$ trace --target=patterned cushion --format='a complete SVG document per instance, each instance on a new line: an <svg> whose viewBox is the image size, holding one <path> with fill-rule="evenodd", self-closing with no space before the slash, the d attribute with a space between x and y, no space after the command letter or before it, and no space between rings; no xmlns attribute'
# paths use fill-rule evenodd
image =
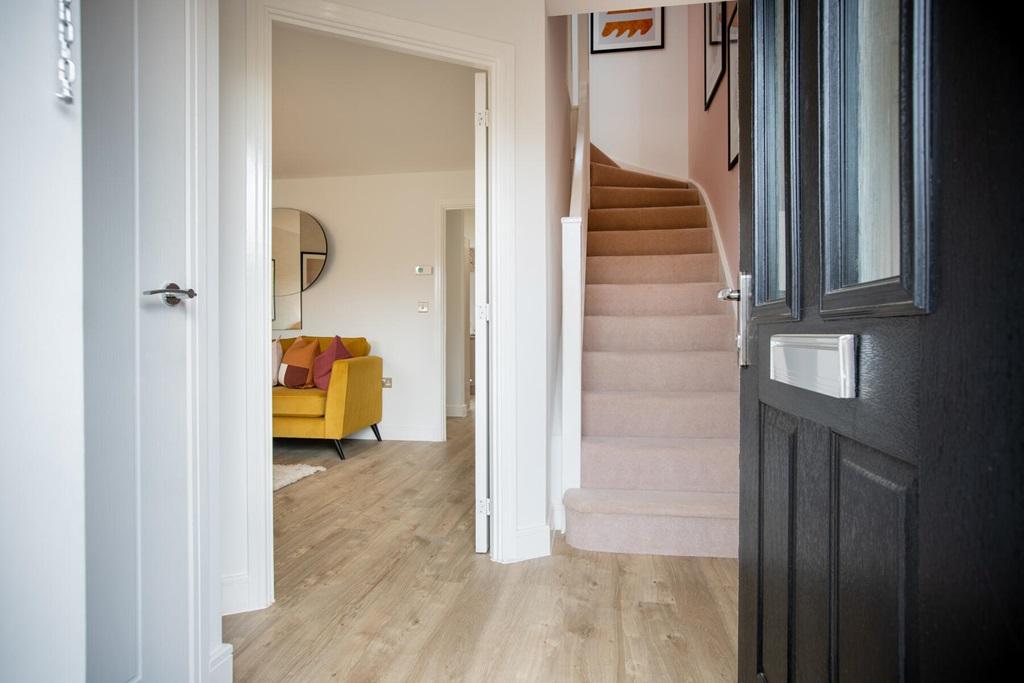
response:
<svg viewBox="0 0 1024 683"><path fill-rule="evenodd" d="M335 336L325 351L317 356L314 361L313 372L314 382L317 388L326 391L329 385L331 375L333 367L333 363L337 360L352 358L353 356L349 351L342 341L340 337Z"/></svg>
<svg viewBox="0 0 1024 683"><path fill-rule="evenodd" d="M279 384L278 376L283 356L283 349L280 340L279 339L272 341L272 386L275 386Z"/></svg>
<svg viewBox="0 0 1024 683"><path fill-rule="evenodd" d="M278 374L278 382L286 387L296 388L309 387L313 386L312 377L312 371L314 359L319 349L319 345L316 339L307 339L300 337L293 342L284 354Z"/></svg>

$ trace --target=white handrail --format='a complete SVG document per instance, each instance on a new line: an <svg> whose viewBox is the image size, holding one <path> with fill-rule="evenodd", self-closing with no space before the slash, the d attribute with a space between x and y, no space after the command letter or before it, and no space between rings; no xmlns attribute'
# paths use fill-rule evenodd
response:
<svg viewBox="0 0 1024 683"><path fill-rule="evenodd" d="M562 434L561 493L580 486L582 426L582 356L586 265L587 219L590 203L589 54L589 15L576 15L575 53L578 102L575 113L576 129L569 216L562 219Z"/></svg>

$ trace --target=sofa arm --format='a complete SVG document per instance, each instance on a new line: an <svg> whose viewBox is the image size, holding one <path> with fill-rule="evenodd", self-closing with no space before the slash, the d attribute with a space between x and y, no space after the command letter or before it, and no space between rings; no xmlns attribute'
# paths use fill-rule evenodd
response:
<svg viewBox="0 0 1024 683"><path fill-rule="evenodd" d="M379 422L382 417L382 358L375 356L361 356L333 362L331 377L326 396L325 425L325 437L337 439Z"/></svg>

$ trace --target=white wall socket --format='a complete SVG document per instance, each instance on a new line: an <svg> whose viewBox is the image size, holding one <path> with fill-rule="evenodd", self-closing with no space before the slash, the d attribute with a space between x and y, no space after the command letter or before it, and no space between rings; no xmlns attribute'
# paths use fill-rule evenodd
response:
<svg viewBox="0 0 1024 683"><path fill-rule="evenodd" d="M417 311L420 313L429 313L429 302L425 301L419 301L417 304Z"/></svg>

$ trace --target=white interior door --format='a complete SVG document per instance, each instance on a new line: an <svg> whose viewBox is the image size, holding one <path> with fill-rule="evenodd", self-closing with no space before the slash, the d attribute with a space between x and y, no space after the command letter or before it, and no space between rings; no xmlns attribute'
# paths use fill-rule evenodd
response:
<svg viewBox="0 0 1024 683"><path fill-rule="evenodd" d="M57 1L1 0L0 5L0 170L0 290L4 297L0 353L4 366L4 388L0 399L0 681L81 681L85 680L85 558L82 378L82 312L81 101L59 102ZM72 44L70 58L79 65L77 44Z"/></svg>
<svg viewBox="0 0 1024 683"><path fill-rule="evenodd" d="M216 175L216 124L205 103L216 100L207 83L209 49L216 55L216 34L207 39L204 22L217 3L190 0L138 3L127 0L96 0L83 7L83 97L85 374L88 680L202 681L230 679L230 660L213 658L220 642L219 605L209 577L219 575L208 530L213 529L207 496L211 477L205 453L210 411L216 408L208 393L208 323L215 298L215 280L206 270L216 264L215 186L208 181ZM171 282L198 295L169 296L144 291L167 289Z"/></svg>
<svg viewBox="0 0 1024 683"><path fill-rule="evenodd" d="M490 344L489 227L490 206L488 201L489 125L487 73L475 73L475 294L476 306L475 343L475 490L476 509L475 520L475 551L484 554L489 551L491 509L490 486L489 378Z"/></svg>

